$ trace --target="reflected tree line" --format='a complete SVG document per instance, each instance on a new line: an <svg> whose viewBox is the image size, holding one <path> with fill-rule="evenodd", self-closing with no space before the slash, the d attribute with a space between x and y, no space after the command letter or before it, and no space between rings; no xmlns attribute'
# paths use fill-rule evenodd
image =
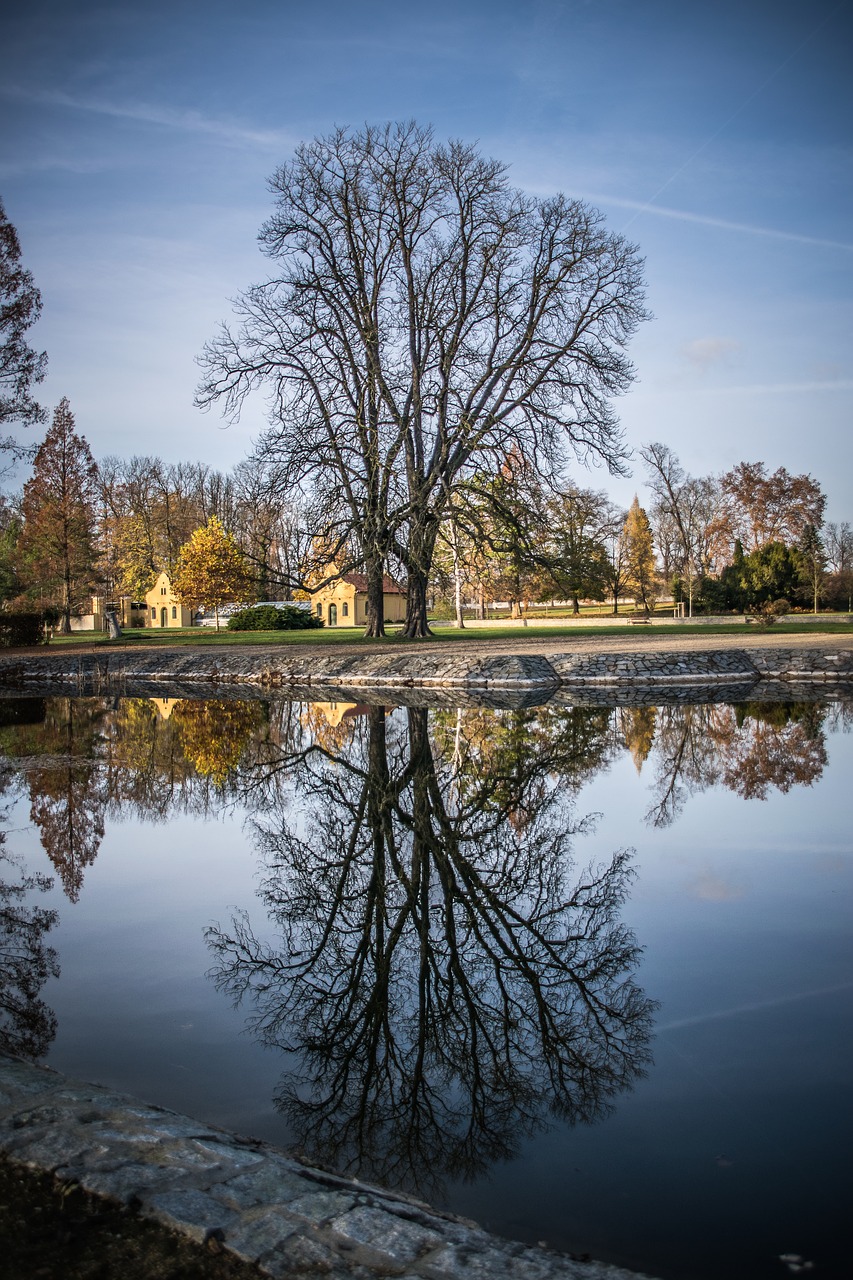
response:
<svg viewBox="0 0 853 1280"><path fill-rule="evenodd" d="M578 813L578 791L627 751L650 780L650 824L671 823L692 794L721 785L753 800L817 780L826 764L826 732L852 723L848 706L798 703L608 708L544 707L508 711L399 709L326 703L52 698L5 704L0 729L6 796L26 795L34 827L69 899L76 902L111 816L158 824L178 811L208 815L230 805L246 812L259 856L261 917L241 913L208 933L216 985L246 1008L250 1029L264 1044L293 1056L276 1098L306 1154L326 1164L435 1194L444 1178L473 1177L496 1160L510 1158L526 1135L555 1119L590 1122L601 1116L646 1068L654 1004L636 983L639 944L619 917L632 877L629 852L619 851L603 866L582 868L574 848L593 820ZM15 1052L40 1057L55 1034L55 1020L39 994L59 964L47 938L58 916L40 901L49 879L25 874L5 848L0 848L0 1042Z"/></svg>
<svg viewBox="0 0 853 1280"><path fill-rule="evenodd" d="M648 759L652 774L652 801L645 820L654 827L667 827L678 817L690 796L719 785L749 800L766 800L773 790L786 794L792 787L812 785L821 775L827 763L826 736L829 719L849 728L852 722L847 704L748 702L736 704L704 704L620 709L618 713L620 733L640 771Z"/></svg>

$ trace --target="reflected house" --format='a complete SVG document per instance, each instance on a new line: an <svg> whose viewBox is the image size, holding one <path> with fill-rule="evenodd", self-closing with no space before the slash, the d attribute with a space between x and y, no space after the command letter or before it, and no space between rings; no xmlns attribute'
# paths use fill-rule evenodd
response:
<svg viewBox="0 0 853 1280"><path fill-rule="evenodd" d="M145 595L146 615L146 626L153 628L184 628L193 626L193 611L180 601L174 593L169 575L165 572L161 572L152 588Z"/></svg>
<svg viewBox="0 0 853 1280"><path fill-rule="evenodd" d="M367 575L355 572L349 572L340 575L330 582L311 591L311 609L328 627L343 626L364 626L367 621ZM383 579L383 614L385 622L403 622L406 616L406 594L387 574ZM318 580L322 580L337 572L336 566L331 564L315 576Z"/></svg>
<svg viewBox="0 0 853 1280"><path fill-rule="evenodd" d="M165 721L169 720L176 705L179 703L180 699L173 697L152 697L147 700L152 704L156 711L159 718Z"/></svg>
<svg viewBox="0 0 853 1280"><path fill-rule="evenodd" d="M337 727L343 720L364 716L369 712L370 708L364 704L356 704L349 702L314 702L310 705L333 727Z"/></svg>

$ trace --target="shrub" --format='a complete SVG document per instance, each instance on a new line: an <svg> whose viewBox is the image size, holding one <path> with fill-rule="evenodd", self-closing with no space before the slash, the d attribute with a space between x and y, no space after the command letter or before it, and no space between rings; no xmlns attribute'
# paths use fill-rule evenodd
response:
<svg viewBox="0 0 853 1280"><path fill-rule="evenodd" d="M288 604L255 606L243 609L228 619L227 626L228 631L261 631L311 629L324 626L323 620L309 611Z"/></svg>
<svg viewBox="0 0 853 1280"><path fill-rule="evenodd" d="M762 627L768 627L775 624L779 617L792 611L788 599L781 598L770 601L765 601L752 607L748 611Z"/></svg>
<svg viewBox="0 0 853 1280"><path fill-rule="evenodd" d="M28 646L43 643L45 636L45 618L41 613L31 612L20 612L16 613L0 613L0 645L7 647Z"/></svg>

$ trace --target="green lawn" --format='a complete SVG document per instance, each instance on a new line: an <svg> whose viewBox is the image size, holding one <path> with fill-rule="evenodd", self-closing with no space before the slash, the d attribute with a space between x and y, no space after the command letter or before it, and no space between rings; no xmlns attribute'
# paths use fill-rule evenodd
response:
<svg viewBox="0 0 853 1280"><path fill-rule="evenodd" d="M395 629L383 640L366 640L359 628L338 628L331 629L258 632L231 632L224 630L218 634L212 629L148 629L126 630L119 641L109 641L105 635L84 633L52 638L50 648L62 648L96 644L115 648L132 647L139 644L171 647L184 645L209 646L309 644L323 646L346 644L362 644L366 646L392 646L400 642L399 630ZM571 623L564 627L510 624L503 626L478 627L475 623L466 624L462 631L447 623L433 623L435 634L426 644L463 641L551 639L605 636L616 637L655 632L663 642L671 636L737 635L744 643L753 635L762 633L763 629L755 624L746 627L741 621L723 624L686 623L677 625L632 627L598 626L591 620L588 624ZM851 623L834 620L830 614L815 618L807 617L795 623L778 623L769 629L774 635L833 634L852 635Z"/></svg>

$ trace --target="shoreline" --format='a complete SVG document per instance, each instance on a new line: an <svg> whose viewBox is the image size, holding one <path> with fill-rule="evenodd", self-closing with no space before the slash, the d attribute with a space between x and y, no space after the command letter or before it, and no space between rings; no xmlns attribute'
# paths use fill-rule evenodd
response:
<svg viewBox="0 0 853 1280"><path fill-rule="evenodd" d="M15 1164L46 1172L107 1202L133 1208L144 1219L259 1268L258 1274L280 1280L326 1275L342 1280L366 1280L397 1276L405 1280L652 1280L648 1275L495 1236L470 1221L436 1209L409 1196L304 1164L271 1144L240 1136L100 1085L80 1081L0 1052L0 1151Z"/></svg>
<svg viewBox="0 0 853 1280"><path fill-rule="evenodd" d="M372 697L385 693L422 700L432 693L442 700L455 693L467 700L532 703L608 690L639 695L666 691L708 690L715 700L725 688L778 697L788 686L853 691L853 637L832 637L819 644L813 636L750 637L750 644L720 644L721 637L695 637L678 644L661 638L655 643L598 642L573 646L546 640L504 642L497 646L461 642L435 649L412 645L389 652L354 647L281 646L180 647L1 654L0 691L10 694L67 693L80 695L179 696L231 695L266 696L285 693L293 696Z"/></svg>

